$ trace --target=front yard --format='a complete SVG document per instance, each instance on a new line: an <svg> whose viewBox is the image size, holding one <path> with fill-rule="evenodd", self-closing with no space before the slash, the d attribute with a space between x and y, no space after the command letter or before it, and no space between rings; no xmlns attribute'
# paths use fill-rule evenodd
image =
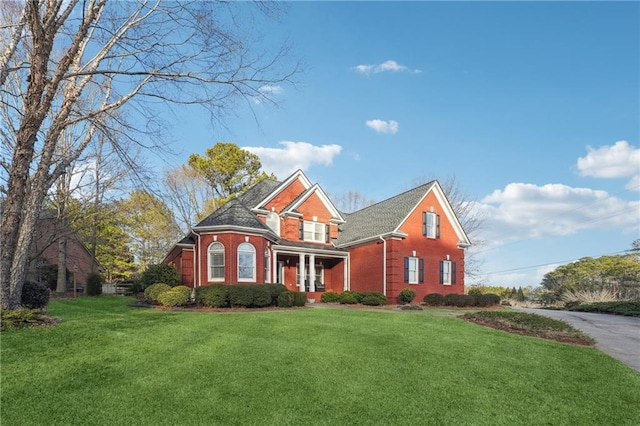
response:
<svg viewBox="0 0 640 426"><path fill-rule="evenodd" d="M55 327L12 330L1 335L1 419L3 424L134 424L138 425L231 424L444 424L467 425L531 424L640 425L640 375L598 350L512 334L472 324L454 316L431 315L428 310L414 312L311 308L248 312L175 312L127 307L130 298L104 297L52 301L48 313L63 320Z"/></svg>

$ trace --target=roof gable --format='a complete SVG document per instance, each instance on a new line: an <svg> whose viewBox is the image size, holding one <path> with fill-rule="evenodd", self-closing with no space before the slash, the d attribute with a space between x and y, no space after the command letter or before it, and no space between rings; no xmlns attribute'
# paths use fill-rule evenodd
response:
<svg viewBox="0 0 640 426"><path fill-rule="evenodd" d="M193 230L201 230L202 228L221 227L230 227L251 228L262 231L270 229L254 215L249 209L236 199L232 199L219 208L196 225Z"/></svg>
<svg viewBox="0 0 640 426"><path fill-rule="evenodd" d="M344 218L331 201L326 194L318 184L314 184L313 186L293 200L291 204L286 207L283 211L283 213L295 213L299 207L305 203L313 194L316 194L327 210L334 221L340 223L344 222Z"/></svg>
<svg viewBox="0 0 640 426"><path fill-rule="evenodd" d="M275 187L258 202L255 206L251 206L251 208L263 210L266 209L267 204L272 201L285 190L290 187L296 182L300 183L307 191L312 185L308 178L304 175L303 171L299 169L291 175L284 181Z"/></svg>
<svg viewBox="0 0 640 426"><path fill-rule="evenodd" d="M402 225L415 210L429 193L433 192L443 209L447 218L451 223L462 245L470 245L469 241L442 189L437 181L432 181L400 194L350 214L346 218L346 223L341 227L341 231L337 241L337 246L345 246L387 235L407 236L399 230Z"/></svg>

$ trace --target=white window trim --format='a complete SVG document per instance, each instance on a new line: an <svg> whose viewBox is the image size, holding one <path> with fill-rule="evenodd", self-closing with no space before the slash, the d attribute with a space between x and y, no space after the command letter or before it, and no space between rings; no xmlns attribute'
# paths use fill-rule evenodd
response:
<svg viewBox="0 0 640 426"><path fill-rule="evenodd" d="M419 258L417 257L408 257L408 272L409 270L408 279L408 284L419 284ZM411 268L413 262L413 264L415 269L413 271ZM413 279L412 276L412 272L413 274Z"/></svg>
<svg viewBox="0 0 640 426"><path fill-rule="evenodd" d="M437 217L436 213L430 212L426 212L426 237L428 238L435 239L437 236L436 227L437 229Z"/></svg>
<svg viewBox="0 0 640 426"><path fill-rule="evenodd" d="M237 251L237 282L256 282L256 252L255 247L251 244L246 242L239 245ZM252 278L240 278L240 257L241 253L249 254L248 250L244 251L240 249L244 246L251 247L252 251L251 255L252 255Z"/></svg>
<svg viewBox="0 0 640 426"><path fill-rule="evenodd" d="M443 277L443 285L452 285L452 262L448 260L443 260L442 263L443 273L442 271Z"/></svg>
<svg viewBox="0 0 640 426"><path fill-rule="evenodd" d="M326 236L326 225L323 223L314 222L310 221L303 221L303 241L321 242L325 242ZM311 238L307 238L307 233L311 233ZM321 228L320 232L317 231L317 227ZM318 240L316 237L318 233L320 237ZM312 230L307 229L312 226Z"/></svg>
<svg viewBox="0 0 640 426"><path fill-rule="evenodd" d="M224 274L225 276L225 271L226 267L225 262L225 248L223 244L219 242L214 242L209 245L207 252L207 274L208 274L207 278L209 282L223 282L225 279ZM212 264L211 260L212 248L214 245L223 248L215 253L221 253L223 262L222 263L223 273L223 277L212 277ZM220 266L219 264L215 266Z"/></svg>

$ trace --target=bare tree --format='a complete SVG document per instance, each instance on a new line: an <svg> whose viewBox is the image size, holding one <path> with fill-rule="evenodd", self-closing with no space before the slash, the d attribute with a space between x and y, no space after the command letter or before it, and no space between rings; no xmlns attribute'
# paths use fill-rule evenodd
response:
<svg viewBox="0 0 640 426"><path fill-rule="evenodd" d="M0 89L3 112L2 139L2 168L0 172L5 194L0 230L0 306L11 309L19 307L29 251L37 219L47 192L54 183L87 148L96 135L110 131L104 124L112 120L119 124L120 136L139 144L139 137L150 129L158 129L162 119L156 119L158 104L197 105L207 108L214 117L231 108L235 99L267 98L270 92L259 89L265 85L289 82L298 69L295 63L287 71L279 68L287 53L286 46L269 56L247 37L255 26L252 21L244 21L251 5L239 2L221 2L140 0L124 2L100 0L26 0L25 2L0 2L0 45L4 46L0 58ZM84 130L65 156L55 157L55 152L64 130L81 123ZM128 116L132 125L118 122L118 116ZM255 10L271 12L268 5L263 3Z"/></svg>
<svg viewBox="0 0 640 426"><path fill-rule="evenodd" d="M165 194L163 198L176 214L176 218L185 234L189 232L195 221L202 219L216 209L216 195L213 188L209 184L202 176L202 175L188 165L184 165L165 172L164 181L164 186Z"/></svg>
<svg viewBox="0 0 640 426"><path fill-rule="evenodd" d="M371 199L368 199L357 191L350 191L331 197L330 197L338 209L346 213L351 213L369 206L375 203L375 201Z"/></svg>

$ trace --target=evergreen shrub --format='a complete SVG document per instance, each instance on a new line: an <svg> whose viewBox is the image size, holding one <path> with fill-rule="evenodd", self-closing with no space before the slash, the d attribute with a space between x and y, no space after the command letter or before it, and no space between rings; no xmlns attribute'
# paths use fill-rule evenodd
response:
<svg viewBox="0 0 640 426"><path fill-rule="evenodd" d="M188 286L176 286L158 294L157 299L161 305L171 307L186 306L190 300L191 290Z"/></svg>
<svg viewBox="0 0 640 426"><path fill-rule="evenodd" d="M398 300L399 300L401 304L408 304L412 302L416 295L415 291L414 291L409 288L405 288L399 293Z"/></svg>
<svg viewBox="0 0 640 426"><path fill-rule="evenodd" d="M30 309L41 309L46 307L50 298L50 293L49 289L45 284L31 281L26 281L23 285L21 300L22 307L23 306Z"/></svg>
<svg viewBox="0 0 640 426"><path fill-rule="evenodd" d="M158 303L158 296L162 293L169 290L171 288L169 285L162 283L156 283L148 286L144 291L144 295L146 300L151 303Z"/></svg>
<svg viewBox="0 0 640 426"><path fill-rule="evenodd" d="M144 291L149 286L155 283L163 283L171 287L177 286L181 284L181 281L179 273L175 267L165 264L155 264L147 267L147 268L142 274L138 282L140 291Z"/></svg>
<svg viewBox="0 0 640 426"><path fill-rule="evenodd" d="M424 296L423 301L426 304L430 306L440 306L443 304L443 300L444 296L442 294L438 293L431 293Z"/></svg>
<svg viewBox="0 0 640 426"><path fill-rule="evenodd" d="M340 296L338 293L329 291L331 292L322 293L321 298L321 302L324 303L335 303L339 301Z"/></svg>
<svg viewBox="0 0 640 426"><path fill-rule="evenodd" d="M273 306L277 306L278 300L279 295L283 292L287 290L286 289L285 285L281 284L267 284L266 286L270 293L271 297L271 305Z"/></svg>
<svg viewBox="0 0 640 426"><path fill-rule="evenodd" d="M252 306L253 300L253 294L252 290L249 285L241 284L234 284L228 286L229 298L230 306L235 308L239 307L243 307L247 308Z"/></svg>
<svg viewBox="0 0 640 426"><path fill-rule="evenodd" d="M278 297L277 307L290 307L294 306L294 298L296 293L288 290L284 292L282 292Z"/></svg>
<svg viewBox="0 0 640 426"><path fill-rule="evenodd" d="M387 305L388 301L386 297L383 293L379 292L362 292L362 299L360 303L364 305L373 306L378 306Z"/></svg>
<svg viewBox="0 0 640 426"><path fill-rule="evenodd" d="M217 308L224 308L230 306L229 299L229 286L221 284L214 284L198 287L196 288L195 301L199 305Z"/></svg>
<svg viewBox="0 0 640 426"><path fill-rule="evenodd" d="M255 307L258 308L270 306L272 302L272 295L268 287L272 285L266 284L255 285L249 286L252 293L252 300L251 307Z"/></svg>
<svg viewBox="0 0 640 426"><path fill-rule="evenodd" d="M294 299L293 306L305 306L307 301L307 294L303 292L293 292L294 294Z"/></svg>
<svg viewBox="0 0 640 426"><path fill-rule="evenodd" d="M87 294L90 296L98 296L102 294L102 285L103 281L101 275L97 273L90 273L87 278Z"/></svg>
<svg viewBox="0 0 640 426"><path fill-rule="evenodd" d="M357 292L351 291L343 291L339 296L339 300L338 300L340 304L359 304Z"/></svg>
<svg viewBox="0 0 640 426"><path fill-rule="evenodd" d="M13 310L1 309L0 312L0 330L4 331L9 329L23 327L44 322L43 314L41 309L22 309Z"/></svg>

